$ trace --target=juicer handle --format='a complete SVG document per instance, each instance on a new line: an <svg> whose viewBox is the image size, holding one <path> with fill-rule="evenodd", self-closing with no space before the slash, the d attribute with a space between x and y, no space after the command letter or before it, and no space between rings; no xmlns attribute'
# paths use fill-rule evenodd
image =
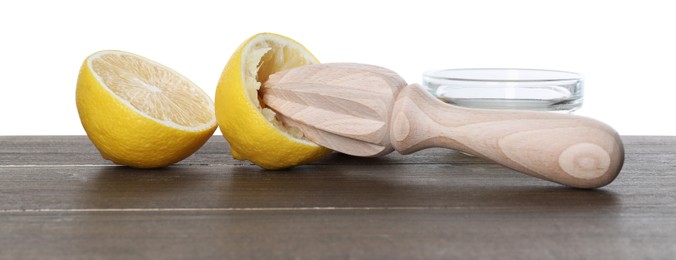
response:
<svg viewBox="0 0 676 260"><path fill-rule="evenodd" d="M472 109L459 107L442 102L417 85L413 84L404 87L397 96L391 116L390 133L390 140L395 149L401 153L406 154L430 147L442 147L458 150L484 158L529 175L578 188L594 188L603 186L613 181L620 171L624 160L624 151L622 142L617 132L604 123L588 118L574 115L545 112L506 110Z"/></svg>

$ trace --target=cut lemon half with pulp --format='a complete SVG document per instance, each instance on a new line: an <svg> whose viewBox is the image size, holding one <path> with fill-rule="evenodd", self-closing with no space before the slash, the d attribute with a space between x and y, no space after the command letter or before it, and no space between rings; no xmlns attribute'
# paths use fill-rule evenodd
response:
<svg viewBox="0 0 676 260"><path fill-rule="evenodd" d="M332 152L328 149L320 146L304 138L302 133L296 129L287 128L275 118L276 113L260 102L258 90L272 73L304 65L319 63L317 59L304 47L299 43L289 38L280 35L269 33L262 33L253 36L240 45L231 57L223 71L217 87L215 99L216 117L223 136L228 140L233 157L240 160L248 160L266 169L283 169L317 160Z"/></svg>
<svg viewBox="0 0 676 260"><path fill-rule="evenodd" d="M167 67L143 57L122 51L100 51L86 58L81 68L77 83L76 96L77 107L81 122L88 136L104 158L119 164L142 168L154 168L167 166L188 157L202 146L214 132L217 125L215 119L213 103L207 94L185 77Z"/></svg>

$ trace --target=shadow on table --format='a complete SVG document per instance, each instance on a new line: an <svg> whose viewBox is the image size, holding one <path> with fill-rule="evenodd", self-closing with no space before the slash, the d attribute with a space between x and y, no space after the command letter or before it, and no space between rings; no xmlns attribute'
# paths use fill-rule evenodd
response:
<svg viewBox="0 0 676 260"><path fill-rule="evenodd" d="M357 165L362 164L376 164L380 165L393 164L437 164L441 163L450 164L476 164L487 163L487 161L481 158L473 156L457 151L439 148L434 148L430 149L425 149L412 154L404 155L400 154L396 151L386 155L378 157L364 157L352 156L340 153L333 153L323 159L312 164L338 165L347 164Z"/></svg>
<svg viewBox="0 0 676 260"><path fill-rule="evenodd" d="M360 158L357 164L326 164L306 165L280 171L267 171L253 165L196 167L170 167L152 170L123 167L106 167L99 169L77 192L83 208L284 208L305 207L388 208L426 208L491 209L552 210L586 211L617 208L621 202L619 196L611 191L602 189L592 190L573 189L516 173L506 168L488 164L436 165L394 164L387 158Z"/></svg>
<svg viewBox="0 0 676 260"><path fill-rule="evenodd" d="M430 167L434 172L424 169L417 165L383 165L382 159L360 159L364 164L358 167L347 165L309 165L283 171L264 171L249 167L238 167L233 169L227 183L221 194L221 204L238 205L242 204L251 207L343 207L386 208L390 207L483 209L498 208L563 210L576 211L587 211L618 208L621 198L615 193L604 189L588 190L570 188L531 177L517 174L506 168L495 167L492 174L478 174L467 172L465 167L460 166L454 171L440 173L437 166Z"/></svg>

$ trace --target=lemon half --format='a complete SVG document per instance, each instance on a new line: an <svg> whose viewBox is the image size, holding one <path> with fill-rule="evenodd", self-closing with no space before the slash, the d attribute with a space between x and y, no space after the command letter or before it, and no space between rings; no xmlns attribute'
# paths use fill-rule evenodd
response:
<svg viewBox="0 0 676 260"><path fill-rule="evenodd" d="M100 51L86 58L81 68L77 83L76 96L77 107L81 122L88 136L104 158L119 164L142 168L154 168L167 166L188 157L202 146L214 132L217 125L215 119L213 103L207 94L186 78L165 66L138 55L120 51Z"/></svg>
<svg viewBox="0 0 676 260"><path fill-rule="evenodd" d="M222 73L215 95L216 117L223 136L229 141L233 158L241 160L248 160L266 169L278 169L287 168L319 159L332 152L328 149L320 146L304 138L301 132L296 129L287 128L275 118L275 112L266 107L261 103L258 93L260 86L267 80L269 75L279 71L305 65L318 63L317 59L304 47L299 43L289 38L280 35L269 33L262 33L253 36L240 45L231 57Z"/></svg>

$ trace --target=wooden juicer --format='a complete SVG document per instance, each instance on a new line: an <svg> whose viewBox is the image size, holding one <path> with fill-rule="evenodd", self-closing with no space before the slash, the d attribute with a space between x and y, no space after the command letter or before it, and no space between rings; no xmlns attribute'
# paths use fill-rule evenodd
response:
<svg viewBox="0 0 676 260"><path fill-rule="evenodd" d="M604 123L589 118L567 114L529 111L479 109L470 109L447 104L434 97L417 84L407 84L397 73L384 68L370 65L347 63L334 63L303 66L273 74L261 89L262 99L267 106L277 112L278 119L287 126L300 129L307 138L318 144L342 153L358 156L380 156L396 150L402 154L408 154L425 148L438 147L450 148L484 158L529 175L569 186L583 188L594 188L603 186L613 181L622 168L624 157L623 145L617 132Z"/></svg>

